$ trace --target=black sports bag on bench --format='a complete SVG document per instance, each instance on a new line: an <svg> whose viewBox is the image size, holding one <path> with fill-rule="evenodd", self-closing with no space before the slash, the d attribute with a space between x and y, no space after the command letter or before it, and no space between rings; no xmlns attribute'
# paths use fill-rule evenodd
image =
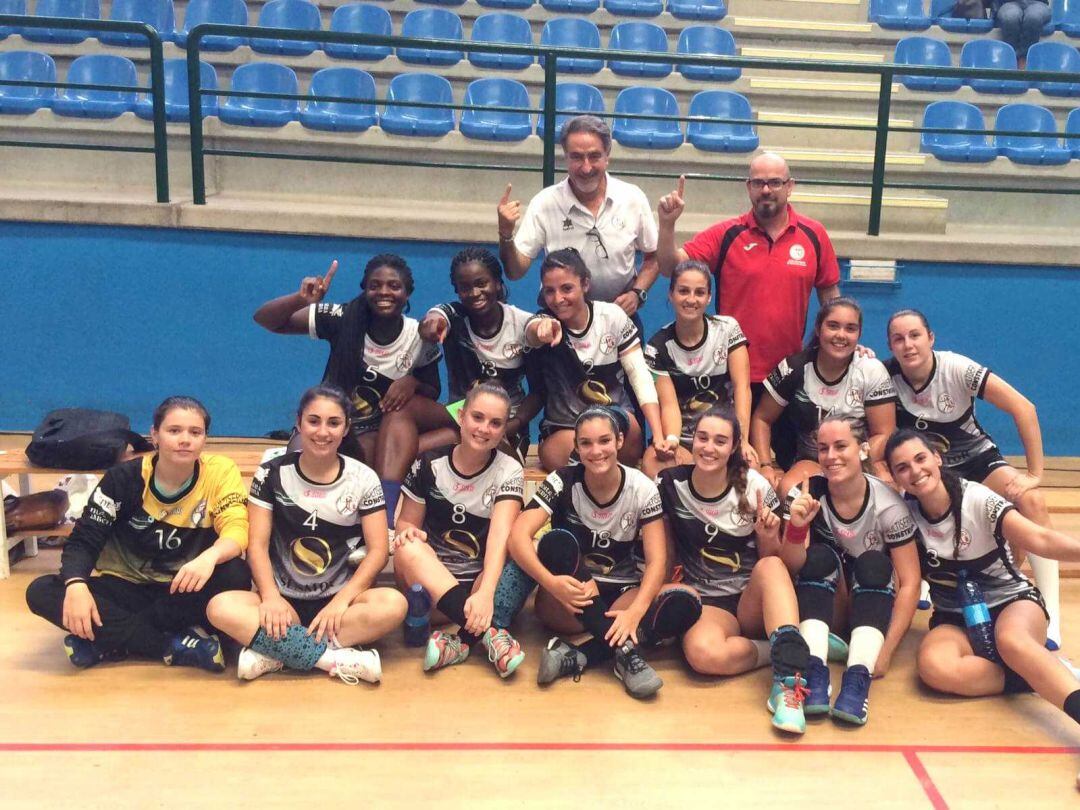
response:
<svg viewBox="0 0 1080 810"><path fill-rule="evenodd" d="M153 448L145 438L131 430L128 418L120 414L88 409L72 408L56 410L49 413L35 431L26 451L27 456L34 465L58 469L91 470L104 469L115 465L129 443L137 453L149 451Z"/></svg>

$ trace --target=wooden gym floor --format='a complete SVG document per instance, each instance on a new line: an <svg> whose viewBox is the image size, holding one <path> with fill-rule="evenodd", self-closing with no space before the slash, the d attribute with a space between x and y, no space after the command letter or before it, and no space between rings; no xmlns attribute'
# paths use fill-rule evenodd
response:
<svg viewBox="0 0 1080 810"><path fill-rule="evenodd" d="M1009 808L1077 806L1076 776L1080 765L1080 728L1039 698L1029 695L968 700L935 695L920 687L914 673L914 651L926 631L928 613L920 612L887 677L873 683L869 724L860 730L817 719L798 740L773 732L764 705L770 680L766 669L726 680L692 675L674 647L650 655L666 685L652 702L634 702L608 670L588 671L578 684L566 679L542 690L535 683L538 653L548 636L527 610L514 628L528 655L515 677L501 682L483 655L430 676L421 671L420 651L403 647L399 632L380 643L385 682L350 686L320 674L274 674L246 684L236 680L233 666L220 675L141 662L110 664L79 672L65 660L61 632L26 611L23 593L32 577L58 569L58 551L46 550L19 563L0 585L0 807L162 807L419 806L422 802L474 807L538 806L569 807L768 806ZM1062 578L1065 651L1080 660L1080 579ZM1080 531L1080 515L1056 516L1065 530ZM834 690L839 687L840 666L832 665Z"/></svg>

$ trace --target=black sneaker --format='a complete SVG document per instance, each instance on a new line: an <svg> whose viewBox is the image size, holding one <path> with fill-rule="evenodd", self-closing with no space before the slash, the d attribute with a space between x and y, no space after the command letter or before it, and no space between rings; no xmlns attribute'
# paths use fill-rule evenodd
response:
<svg viewBox="0 0 1080 810"><path fill-rule="evenodd" d="M572 676L575 682L579 680L586 664L585 655L557 637L553 637L541 654L537 678L537 683L541 685L550 683L561 677Z"/></svg>
<svg viewBox="0 0 1080 810"><path fill-rule="evenodd" d="M222 672L226 668L220 639L216 635L204 633L195 628L190 628L187 632L173 637L163 659L165 664L171 666L187 666L200 668L212 672Z"/></svg>
<svg viewBox="0 0 1080 810"><path fill-rule="evenodd" d="M646 663L636 646L627 640L616 652L615 657L614 673L623 683L626 690L631 696L641 699L651 697L663 686L663 681L651 666Z"/></svg>
<svg viewBox="0 0 1080 810"><path fill-rule="evenodd" d="M88 668L104 661L121 661L127 659L127 652L122 650L102 651L96 643L70 633L64 639L65 650L72 665L78 668Z"/></svg>

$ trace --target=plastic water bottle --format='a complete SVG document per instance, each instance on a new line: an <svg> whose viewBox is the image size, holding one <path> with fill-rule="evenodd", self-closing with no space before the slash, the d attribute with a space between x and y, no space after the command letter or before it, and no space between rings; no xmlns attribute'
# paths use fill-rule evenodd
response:
<svg viewBox="0 0 1080 810"><path fill-rule="evenodd" d="M991 617L980 586L974 581L967 578L966 571L961 571L957 578L958 599L962 609L968 638L976 655L997 663L1001 663L994 639Z"/></svg>
<svg viewBox="0 0 1080 810"><path fill-rule="evenodd" d="M414 584L409 589L406 595L408 606L408 610L403 627L405 646L416 647L426 646L430 633L430 613L432 606L432 601L430 596L421 584Z"/></svg>

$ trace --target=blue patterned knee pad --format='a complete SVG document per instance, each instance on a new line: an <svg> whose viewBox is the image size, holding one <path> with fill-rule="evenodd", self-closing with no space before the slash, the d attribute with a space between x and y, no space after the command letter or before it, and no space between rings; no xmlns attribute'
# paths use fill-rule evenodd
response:
<svg viewBox="0 0 1080 810"><path fill-rule="evenodd" d="M315 637L308 635L307 628L301 625L291 625L282 640L274 640L260 627L249 646L252 650L280 661L289 669L304 671L313 669L327 647L327 643L316 641Z"/></svg>
<svg viewBox="0 0 1080 810"><path fill-rule="evenodd" d="M508 559L502 571L498 581L494 597L494 609L492 623L493 627L505 629L509 627L513 620L523 607L533 589L537 583L512 560Z"/></svg>

